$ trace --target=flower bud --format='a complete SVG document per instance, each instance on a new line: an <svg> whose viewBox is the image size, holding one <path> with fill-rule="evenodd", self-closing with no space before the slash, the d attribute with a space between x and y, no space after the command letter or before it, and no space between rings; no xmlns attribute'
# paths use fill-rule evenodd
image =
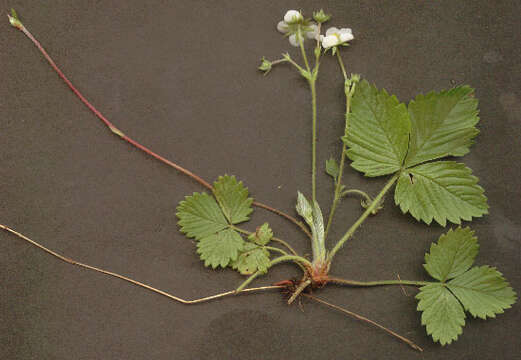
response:
<svg viewBox="0 0 521 360"><path fill-rule="evenodd" d="M322 8L321 10L313 13L313 19L318 23L323 23L329 21L332 15L326 14L324 12Z"/></svg>
<svg viewBox="0 0 521 360"><path fill-rule="evenodd" d="M284 21L288 24L294 24L303 21L303 17L302 15L299 11L295 10L288 10L284 16Z"/></svg>
<svg viewBox="0 0 521 360"><path fill-rule="evenodd" d="M259 70L264 72L266 74L271 70L272 66L272 62L268 60L263 57L261 60L261 64L258 68Z"/></svg>

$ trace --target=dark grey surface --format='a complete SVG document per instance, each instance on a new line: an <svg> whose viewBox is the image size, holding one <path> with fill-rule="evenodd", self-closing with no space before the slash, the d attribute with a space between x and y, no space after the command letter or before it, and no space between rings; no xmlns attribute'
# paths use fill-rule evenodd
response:
<svg viewBox="0 0 521 360"><path fill-rule="evenodd" d="M36 35L69 77L103 113L127 134L211 181L225 172L239 176L257 199L293 214L297 189L310 193L310 107L307 86L290 67L280 66L265 78L255 70L261 55L273 59L286 50L298 54L274 28L286 9L301 8L308 14L320 6L335 15L331 25L352 27L356 39L343 55L349 71L358 73L406 101L418 93L464 83L473 86L480 101L481 133L472 152L463 159L480 179L490 202L490 215L472 222L482 247L477 263L497 266L517 290L521 290L520 259L520 189L521 86L519 1L332 1L315 5L310 1L286 2L126 1L0 1L3 10L15 5L25 25ZM375 319L426 348L422 355L376 329L306 300L302 313L297 306L288 307L277 293L242 296L191 307L184 306L124 282L65 264L7 233L0 233L0 359L339 359L519 359L521 312L518 304L493 321L469 319L460 340L445 348L433 343L421 325L412 288L406 298L399 288L355 289L329 287L317 293L332 302ZM0 221L74 259L127 275L188 299L232 289L242 278L232 271L212 271L204 268L194 252L194 244L177 231L174 207L186 194L203 190L193 181L118 140L67 89L28 40L4 20L1 26ZM422 267L423 254L444 229L417 223L408 215L402 215L389 196L384 212L368 220L336 258L332 273L355 279L427 279ZM319 166L331 155L338 155L343 124L343 99L341 79L335 60L328 56L323 62L319 83ZM287 239L303 252L310 252L306 241L293 226L257 208L252 225L268 219L279 236ZM342 203L331 238L337 238L362 213L355 200ZM365 179L349 168L346 172L347 184L376 193L386 179ZM292 266L278 266L257 284L266 284L298 274ZM333 189L328 177L320 173L318 199L326 209Z"/></svg>

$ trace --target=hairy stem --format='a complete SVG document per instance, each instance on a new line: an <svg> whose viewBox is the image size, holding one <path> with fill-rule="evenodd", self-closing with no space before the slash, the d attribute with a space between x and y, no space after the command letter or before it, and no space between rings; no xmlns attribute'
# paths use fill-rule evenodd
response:
<svg viewBox="0 0 521 360"><path fill-rule="evenodd" d="M185 304L195 304L209 301L228 296L237 294L236 290L229 291L206 297L190 300L186 300L138 281L125 276L93 266L82 263L67 257L47 248L22 234L4 225L0 224L0 228L35 246L49 254L67 263L117 278L133 284L169 298L172 300ZM252 288L242 289L240 293L256 292L268 290L284 288L284 286L272 285L274 286L267 286Z"/></svg>
<svg viewBox="0 0 521 360"><path fill-rule="evenodd" d="M316 72L313 74L311 74L311 70L305 49L301 28L299 26L298 30L297 35L299 46L309 77L307 78L310 88L312 100L312 199L314 204L316 201L316 129L317 115L316 92ZM318 72L318 62L316 65L316 69Z"/></svg>
<svg viewBox="0 0 521 360"><path fill-rule="evenodd" d="M316 154L317 124L317 113L316 92L316 88L315 79L309 81L310 91L311 89L312 105L312 199L314 204L316 201Z"/></svg>
<svg viewBox="0 0 521 360"><path fill-rule="evenodd" d="M379 324L372 320L348 310L336 305L330 303L324 300L313 295L303 293L302 295L313 300L323 304L327 306L342 312L354 318L365 322L375 326L393 336L404 342L414 349L423 353L423 349L410 340L383 326Z"/></svg>
<svg viewBox="0 0 521 360"><path fill-rule="evenodd" d="M272 237L271 240L279 243L287 248L293 255L298 256L299 256L297 252L285 241L281 239L276 237ZM251 235L253 232L240 228L234 225L231 225L230 227L235 230L239 232L247 235Z"/></svg>
<svg viewBox="0 0 521 360"><path fill-rule="evenodd" d="M44 57L62 80L64 81L73 92L112 132L128 143L165 164L190 177L204 187L212 191L213 189L212 185L197 175L183 167L159 155L126 135L106 118L105 116L90 103L72 83L59 68L43 47L29 31L20 22L20 26L14 26L25 34L39 50ZM305 232L308 237L311 237L311 235L304 225L296 219L289 215L279 210L259 202L253 202L254 206L265 209L285 218L292 222Z"/></svg>
<svg viewBox="0 0 521 360"><path fill-rule="evenodd" d="M369 195L363 191L356 189L350 189L342 192L341 196L344 196L352 194L356 194L361 196L364 197L367 203L371 203L373 201Z"/></svg>
<svg viewBox="0 0 521 360"><path fill-rule="evenodd" d="M419 287L431 284L431 282L423 281L397 280L368 281L368 282L352 280L334 277L328 277L328 281L336 284L347 285L357 287L372 287L376 286L397 285L402 285Z"/></svg>
<svg viewBox="0 0 521 360"><path fill-rule="evenodd" d="M299 256L289 255L285 255L274 259L269 263L268 269L277 264L284 262L293 262L300 266L302 265L305 267L311 268L312 266L311 262L304 258ZM236 290L237 292L241 291L260 275L264 274L258 271L253 274L240 285Z"/></svg>
<svg viewBox="0 0 521 360"><path fill-rule="evenodd" d="M339 169L339 173L336 180L336 184L335 188L333 201L329 215L327 225L326 224L325 236L326 240L338 204L341 199L342 195L340 192L342 187L342 181L345 159L345 153L347 148L346 144L342 140L342 147L341 151ZM352 88L345 92L346 98L345 123L345 128L344 135L347 135L349 123L350 110L351 104L351 99L355 89L356 84L351 84ZM339 51L337 49L337 57L343 74L344 80L344 87L346 88L348 81L346 70Z"/></svg>
<svg viewBox="0 0 521 360"><path fill-rule="evenodd" d="M348 230L341 239L337 243L327 257L330 263L336 253L343 245L354 233L357 229L381 202L381 201L387 192L397 180L399 176L399 173L393 176L386 184L380 192L375 198L371 204L364 212L360 217Z"/></svg>

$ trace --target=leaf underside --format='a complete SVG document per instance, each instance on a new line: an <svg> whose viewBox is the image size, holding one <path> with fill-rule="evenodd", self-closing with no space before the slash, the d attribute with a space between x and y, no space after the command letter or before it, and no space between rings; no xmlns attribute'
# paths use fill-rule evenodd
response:
<svg viewBox="0 0 521 360"><path fill-rule="evenodd" d="M385 90L379 90L364 80L358 84L352 100L350 119L347 134L341 139L350 147L346 154L352 161L352 167L370 177L392 174L400 169L407 152L410 127L409 117L406 106L398 101L397 97L389 95Z"/></svg>
<svg viewBox="0 0 521 360"><path fill-rule="evenodd" d="M413 217L428 224L434 220L444 227L447 220L460 225L461 219L469 221L474 217L479 217L488 213L487 199L484 195L484 190L477 183L478 179L471 175L471 170L462 164L450 161L437 161L416 166L402 172L398 181L395 192L395 203L400 206L403 213L410 212Z"/></svg>
<svg viewBox="0 0 521 360"><path fill-rule="evenodd" d="M424 266L429 274L440 281L422 287L416 297L419 301L417 310L422 312L422 325L426 326L427 332L435 341L439 341L442 345L449 344L456 339L462 332L462 328L465 324L465 311L469 312L472 316L484 319L502 313L516 301L516 294L500 272L490 266L471 267L478 252L478 245L477 240L470 229L457 227L457 229L441 236L437 244L432 244L430 250L425 257L426 262Z"/></svg>

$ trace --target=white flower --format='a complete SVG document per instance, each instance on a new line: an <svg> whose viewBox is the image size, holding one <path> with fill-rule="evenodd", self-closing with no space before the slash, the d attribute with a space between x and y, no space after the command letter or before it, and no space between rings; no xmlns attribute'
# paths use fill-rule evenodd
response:
<svg viewBox="0 0 521 360"><path fill-rule="evenodd" d="M293 34L289 36L289 40L290 44L294 46L295 47L299 47L299 41L297 35L298 34ZM302 41L304 40L302 36L302 34L300 37Z"/></svg>
<svg viewBox="0 0 521 360"><path fill-rule="evenodd" d="M288 24L284 21L280 21L277 25L277 30L282 33L287 33L289 30Z"/></svg>
<svg viewBox="0 0 521 360"><path fill-rule="evenodd" d="M319 29L317 25L316 24L312 24L308 27L311 29L307 32L306 31L306 35L308 39L313 39L317 40L319 36Z"/></svg>
<svg viewBox="0 0 521 360"><path fill-rule="evenodd" d="M349 41L354 39L351 28L345 28L339 29L335 27L330 27L326 32L325 36L321 35L320 38L323 47L326 49L343 44Z"/></svg>
<svg viewBox="0 0 521 360"><path fill-rule="evenodd" d="M304 36L309 39L319 39L319 32L317 24L305 20L300 12L295 10L288 10L284 16L284 20L278 22L277 27L278 31L285 34L290 32L288 39L291 45L299 48L300 42L297 36L298 28L301 32L301 40L304 41Z"/></svg>
<svg viewBox="0 0 521 360"><path fill-rule="evenodd" d="M293 24L299 22L303 20L303 16L302 15L299 11L295 10L288 10L284 16L284 22L286 22L288 24Z"/></svg>

